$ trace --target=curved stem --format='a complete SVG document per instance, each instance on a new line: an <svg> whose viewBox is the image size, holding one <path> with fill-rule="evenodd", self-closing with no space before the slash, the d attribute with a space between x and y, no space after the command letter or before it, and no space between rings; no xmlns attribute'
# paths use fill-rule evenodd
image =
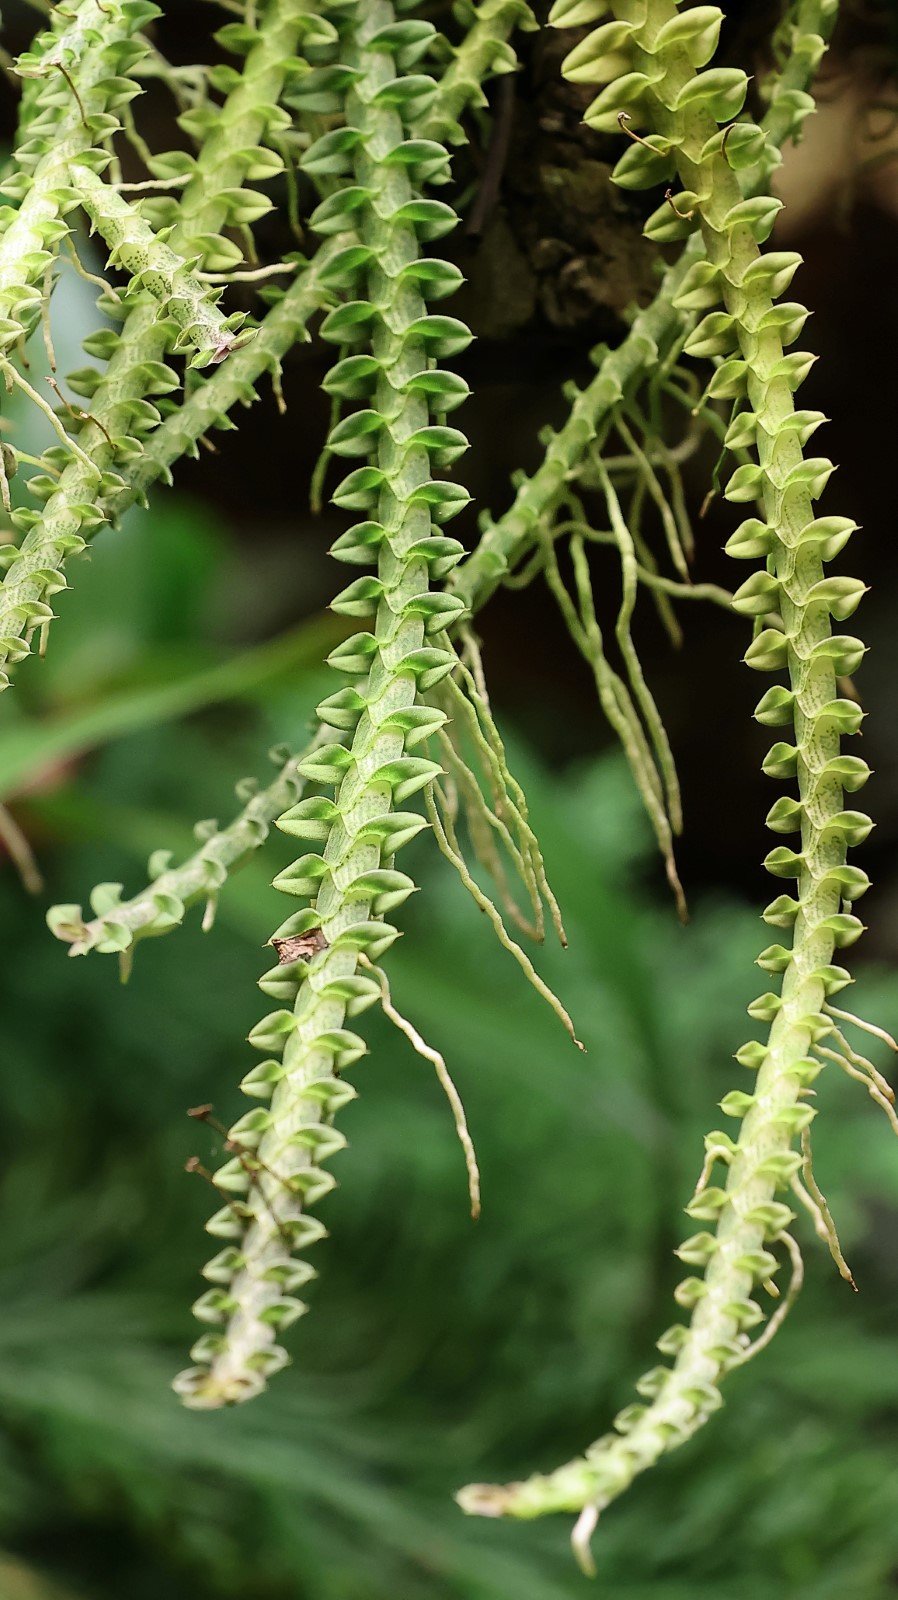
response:
<svg viewBox="0 0 898 1600"><path fill-rule="evenodd" d="M557 1510L603 1509L660 1456L695 1433L720 1404L719 1381L744 1355L747 1330L764 1318L751 1292L777 1269L768 1246L783 1236L792 1214L776 1197L803 1163L793 1144L815 1115L806 1094L821 1065L810 1052L831 1026L822 1009L828 996L848 979L832 962L836 943L851 942L861 925L841 908L866 887L866 875L845 865L846 845L863 838L870 824L858 813L842 811L843 779L855 788L867 769L838 753L846 703L837 699L836 673L859 659L862 647L831 635L830 614L849 615L861 591L848 580L823 581L823 560L852 530L846 519L813 520L812 499L830 464L803 461L804 413L796 416L792 394L802 363L783 356L783 330L800 319L798 307L776 312L770 295L795 266L781 257L761 258L756 237L770 213L769 203L745 206L716 124L731 117L745 75L695 72L706 59L707 8L695 13L692 31L671 0L622 0L611 8L629 33L640 116L662 132L699 220L708 268L692 280L723 296L726 313L710 313L692 336L693 348L726 335L739 345L728 378L748 400L738 431L757 447L759 464L738 467L726 491L731 500L760 498L765 520L743 524L730 546L735 554L766 553L768 569L738 591L736 605L752 614L779 606L784 626L758 635L746 659L759 669L788 669L790 688L770 691L757 710L761 721L776 725L794 718L795 744L776 746L767 767L773 774L797 777L799 799L778 802L767 819L777 831L801 830L801 851L778 848L766 860L772 873L797 878L797 897L781 896L764 914L774 926L793 926L791 951L774 945L759 960L768 971L782 974L781 992L761 995L750 1014L771 1024L766 1043L752 1042L736 1053L741 1064L757 1072L755 1093L734 1091L721 1106L742 1123L738 1140L713 1133L710 1152L729 1167L725 1189L702 1187L687 1211L717 1221L716 1234L698 1233L680 1249L681 1258L706 1270L680 1284L676 1299L693 1314L688 1325L671 1328L658 1345L674 1364L651 1372L639 1387L651 1403L626 1408L608 1434L567 1467L505 1487L472 1485L458 1497L467 1511L530 1517ZM614 89L593 103L597 121L610 116ZM805 0L803 19L833 7Z"/></svg>

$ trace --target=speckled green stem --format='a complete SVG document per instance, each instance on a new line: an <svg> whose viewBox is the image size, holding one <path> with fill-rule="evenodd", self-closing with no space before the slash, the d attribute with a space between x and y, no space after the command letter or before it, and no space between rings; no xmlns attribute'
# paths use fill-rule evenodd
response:
<svg viewBox="0 0 898 1600"><path fill-rule="evenodd" d="M47 494L43 512L17 511L12 520L25 536L0 588L0 690L9 684L10 668L29 653L31 636L53 618L49 600L66 584L60 573L66 558L83 551L86 541L127 496L127 476L161 417L151 400L178 388L178 376L164 361L179 335L176 321L160 318L153 300L137 300L120 335L108 330L84 342L88 353L110 357L105 372L73 374L79 391L89 397L91 419L80 430L79 443L98 469L91 473L80 459L57 459L62 471L59 479L31 480L32 491ZM196 158L196 170L185 190L171 244L180 256L219 265L224 244L217 231L235 212L234 187L256 170L269 171L269 154L260 143L280 117L278 103L289 63L304 23L313 13L297 0L280 0L266 9L238 85L229 94Z"/></svg>
<svg viewBox="0 0 898 1600"><path fill-rule="evenodd" d="M527 0L482 0L482 4L465 6L468 30L453 51L451 59L441 77L438 96L423 121L422 133L426 136L458 143L464 136L458 120L467 109L487 104L482 85L487 79L517 70L517 59L509 40L515 29L531 30L538 27Z"/></svg>
<svg viewBox="0 0 898 1600"><path fill-rule="evenodd" d="M191 368L218 364L252 334L245 332L241 339L237 331L246 320L241 312L228 317L218 308L221 292L199 278L188 260L156 234L140 212L91 169L73 162L70 176L93 227L99 232L110 251L108 265L122 268L132 276L126 292L130 295L149 294L159 317L171 319L178 331L174 346L175 353L189 352ZM175 239L185 230L175 230Z"/></svg>
<svg viewBox="0 0 898 1600"><path fill-rule="evenodd" d="M39 319L45 271L51 265L61 239L70 231L63 218L79 200L72 179L73 164L107 160L100 146L120 126L114 110L140 91L127 75L146 47L134 34L159 14L159 7L144 0L75 0L74 6L56 6L51 27L39 36L32 50L18 58L17 69L27 84L19 121L14 171L3 180L2 193L19 204L0 209L0 351L8 351L31 332Z"/></svg>
<svg viewBox="0 0 898 1600"><path fill-rule="evenodd" d="M406 140L401 62L405 43L388 0L363 0L351 13L348 60L357 78L348 98L346 136L326 136L308 156L311 169L338 149L351 152L355 182L320 207L312 223L329 232L357 218L358 242L342 261L353 298L325 322L323 332L340 343L350 336L360 353L339 362L331 383L341 393L373 390L373 406L354 412L335 427L330 442L335 453L370 456L370 464L351 473L335 494L337 504L369 513L339 543L336 552L351 561L376 557L376 576L357 580L336 599L335 608L353 616L377 610L373 633L358 633L332 653L331 663L363 686L337 692L319 710L326 724L353 734L347 744L324 745L300 770L336 788L336 799L304 802L279 820L285 832L323 841L322 853L303 856L274 883L307 903L274 936L285 963L263 983L267 992L295 996L293 1009L273 1013L254 1029L250 1041L273 1056L246 1081L250 1093L272 1092L270 1109L248 1113L230 1132L239 1152L214 1181L239 1193L239 1216L229 1207L212 1219L211 1230L235 1240L206 1270L216 1286L196 1303L197 1316L216 1327L193 1347L196 1364L175 1385L189 1406L218 1406L250 1398L288 1358L275 1337L306 1308L291 1292L313 1273L294 1256L322 1232L305 1210L334 1184L318 1163L345 1143L328 1118L348 1092L335 1075L364 1052L364 1042L344 1026L346 1016L378 999L377 983L359 970L360 955L377 956L397 934L382 916L412 893L414 883L391 864L396 850L422 826L421 819L395 810L398 800L427 783L439 769L408 754L411 744L445 719L418 703L418 693L452 668L453 655L427 645L427 635L462 609L431 591L431 579L462 551L434 528L467 498L432 477L431 455L459 454L453 430L431 426L429 397L442 377L428 358L447 343L458 349L470 336L450 319L427 316L421 289L446 286L446 271L420 255L417 235L444 231L453 218L446 207L420 199L413 182L418 156Z"/></svg>
<svg viewBox="0 0 898 1600"><path fill-rule="evenodd" d="M25 536L0 588L0 689L9 685L11 668L29 652L32 635L52 620L51 598L66 586L62 567L104 523L146 492L212 426L221 425L234 403L251 400L255 383L266 369L276 373L284 356L328 294L323 281L338 246L331 239L267 318L258 337L219 373L193 391L161 425L152 398L177 386L175 374L165 367L165 355L177 336L177 326L160 323L153 304L138 303L131 312L121 335L104 334L90 342L91 353L112 356L105 374L75 374L97 420L81 430L80 442L107 476L86 475L80 463L69 464L57 486L46 479L47 504L43 515L22 511L13 518ZM248 179L275 173L280 162L259 141L280 122L278 102L289 63L304 29L322 22L306 2L283 0L266 11L239 84L217 111L197 159L197 170L179 200L144 206L156 223L176 228L171 240L183 256L199 255L209 269L235 265L240 255L218 229L247 212L248 192L239 186ZM469 49L450 65L433 95L428 116L453 120L470 103L481 67L485 72L503 28L510 28L520 12L520 0L498 0L479 21Z"/></svg>
<svg viewBox="0 0 898 1600"><path fill-rule="evenodd" d="M266 373L277 379L286 356L296 344L309 339L308 325L331 298L322 281L330 261L346 240L340 236L321 247L263 319L251 343L229 358L228 362L207 380L193 388L180 405L146 439L142 453L127 473L127 489L112 507L117 516L134 500L144 501L149 488L159 479L172 483L172 467L184 456L197 454L199 440L212 430L229 426L228 417L238 404L249 405L255 400L257 386Z"/></svg>
<svg viewBox="0 0 898 1600"><path fill-rule="evenodd" d="M853 525L844 518L814 519L812 501L831 471L828 461L803 461L802 443L821 419L814 413L795 413L793 391L808 361L783 356L783 339L801 329L801 307L774 307L770 294L787 282L798 262L758 252L777 207L765 199L745 203L718 125L737 113L745 93L744 75L729 69L697 73L713 52L720 15L712 6L681 14L670 0L613 5L614 22L585 41L567 60L600 80L606 51L631 50L633 74L602 93L586 117L603 127L622 98L642 131L661 136L654 153L674 160L686 192L675 204L681 215L698 214L708 266L693 276L693 287L721 294L727 311L708 315L692 337L697 354L738 352L715 376L716 391L740 396L746 405L731 427L731 442L758 448L758 466L739 467L726 488L730 500L760 499L762 516L743 524L728 546L734 555L767 557L767 567L740 589L736 602L751 615L779 610L782 624L759 633L747 655L748 664L763 670L788 670L789 684L765 694L756 714L768 726L794 721L795 744L775 746L764 768L774 777L797 777L798 798L777 801L767 821L778 832L801 829L800 851L777 848L766 859L773 874L797 878L797 896L779 896L764 914L772 926L793 928L791 950L772 945L759 964L783 978L780 993L766 993L749 1008L754 1019L771 1024L767 1040L743 1046L736 1059L757 1074L754 1093L735 1091L721 1103L727 1114L742 1120L739 1138L709 1134L708 1152L729 1167L725 1189L702 1186L688 1209L693 1217L717 1221L716 1233L697 1233L680 1250L681 1259L706 1271L681 1283L676 1299L693 1313L689 1326L672 1328L659 1343L674 1365L653 1370L638 1387L650 1403L629 1407L585 1456L550 1475L503 1487L473 1485L458 1497L468 1512L529 1517L556 1510L602 1510L663 1453L688 1439L720 1404L719 1381L745 1355L749 1330L765 1316L751 1294L778 1269L771 1249L791 1222L791 1212L775 1196L801 1164L793 1142L815 1115L806 1095L820 1067L812 1048L830 1026L822 1012L827 996L848 980L832 962L835 948L858 937L860 922L844 907L866 888L866 875L845 863L846 846L862 839L871 825L862 814L843 810L843 785L855 789L867 776L863 762L840 755L840 733L857 729L859 714L837 694L836 673L854 671L864 650L855 640L832 636L830 618L850 615L862 589L848 579L824 580L823 563L843 545Z"/></svg>
<svg viewBox="0 0 898 1600"><path fill-rule="evenodd" d="M230 824L207 835L190 857L175 867L170 866L171 853L163 850L150 857L150 883L139 894L122 903L116 895L94 896L95 916L87 922L83 919L80 905L57 905L47 914L50 931L70 946L70 955L79 956L94 950L122 955L142 939L163 934L182 922L187 909L195 903L213 901L227 878L264 843L276 818L301 798L304 785L300 764L311 752L311 748L287 759L273 783L251 795Z"/></svg>
<svg viewBox="0 0 898 1600"><path fill-rule="evenodd" d="M617 350L604 353L596 378L574 401L569 419L549 442L543 464L531 478L523 480L508 514L486 527L474 551L453 570L450 583L472 613L486 604L505 574L529 552L537 525L618 399L638 383L669 338L680 333L688 313L673 305L689 270L703 254L698 235L685 248L681 260L667 271L661 290ZM148 439L143 453L129 473L129 487L118 498L117 509L144 493L158 475L170 479L170 467L211 427L220 425L238 399L250 402L254 384L270 362L275 366L305 327L324 293L319 276L350 239L339 236L323 245L308 268L263 321L257 340L201 386ZM51 915L53 932L82 950L121 950L122 927L135 938L163 932L177 925L157 903L159 887L152 882L131 899L85 922L78 906L57 907ZM779 160L778 144L794 134L807 110L806 91L815 67L812 52L797 49L790 55L774 83L764 127L769 139L759 167L741 175L747 193L755 192ZM206 872L206 847L166 874L165 893L187 905L200 897ZM261 830L244 828L245 811L221 832L218 858L227 868L240 863L262 840ZM268 826L284 808L280 778L252 801L253 818L262 817ZM797 12L805 25L801 36L823 27L818 0L802 0ZM291 758L294 766L310 754L310 748ZM447 88L448 72L436 91L440 97Z"/></svg>
<svg viewBox="0 0 898 1600"><path fill-rule="evenodd" d="M539 523L586 456L586 452L624 394L633 392L695 317L694 309L678 303L688 274L704 257L704 245L698 230L685 243L679 259L668 268L652 303L637 315L625 340L615 349L596 352L597 374L582 391L570 384L571 410L560 428L549 435L541 464L531 476L522 476L511 506L499 519L482 518L482 537L474 553L453 573L452 586L470 606L482 603L537 543ZM800 0L792 9L797 36L780 72L771 81L769 106L761 124L767 140L756 161L739 173L742 191L748 197L765 191L786 142L797 137L813 103L808 93L820 58L799 43L810 36L827 39L836 15L825 0Z"/></svg>

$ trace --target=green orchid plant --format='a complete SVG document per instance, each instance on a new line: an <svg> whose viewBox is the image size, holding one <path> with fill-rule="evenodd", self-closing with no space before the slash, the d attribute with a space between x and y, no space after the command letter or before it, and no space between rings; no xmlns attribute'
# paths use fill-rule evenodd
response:
<svg viewBox="0 0 898 1600"><path fill-rule="evenodd" d="M794 1300L803 1271L790 1200L800 1200L848 1274L811 1166L812 1082L830 1060L862 1080L897 1128L891 1088L844 1030L870 1026L833 1003L850 978L837 959L863 929L852 907L869 880L846 856L870 831L870 819L846 804L869 773L841 743L859 730L862 712L845 687L865 648L842 629L864 593L859 581L826 573L856 527L848 516L814 514L833 463L807 451L824 417L795 403L813 356L795 349L807 312L785 296L802 262L769 242L779 208L770 179L813 108L812 86L837 18L838 0L793 0L782 8L770 75L752 94L744 70L716 65L722 9L667 0L557 0L548 22L577 32L561 71L572 84L596 87L586 125L621 141L613 183L658 195L644 232L666 250L654 299L635 310L622 343L594 351L591 381L564 389L568 412L501 516L483 515L473 549L447 531L470 497L449 470L468 448L458 424L468 385L455 367L472 334L445 309L462 278L439 244L455 229L450 151L464 140L489 78L516 70L515 41L537 25L524 0L462 0L450 40L393 0L275 0L239 5L214 37L230 62L209 67L190 92L154 46L151 0L66 0L15 67L21 86L18 128L0 209L0 363L5 381L51 421L56 442L35 460L4 440L1 485L9 523L0 588L0 688L49 635L53 606L95 534L171 482L177 463L251 401L313 327L335 356L323 384L335 411L325 456L347 464L332 501L349 515L331 554L357 572L332 601L348 632L328 657L335 687L319 704L307 747L279 751L275 781L247 793L229 825L204 827L188 860L154 852L147 886L126 900L121 885L99 884L89 906L55 906L48 924L74 955L114 952L127 967L139 939L173 932L196 901L212 913L231 873L277 829L301 842L296 860L273 880L290 902L259 987L274 1005L248 1036L261 1057L240 1083L254 1105L225 1132L228 1161L208 1176L217 1198L191 1365L174 1382L186 1406L206 1410L251 1399L290 1358L282 1338L306 1308L298 1293L315 1274L306 1254L326 1232L314 1209L335 1184L329 1162L347 1143L334 1118L355 1096L350 1069L367 1051L355 1019L379 1005L441 1072L465 1152L475 1213L479 1178L464 1113L442 1060L394 1008L383 962L399 930L390 920L417 887L397 858L416 836L430 833L505 947L577 1043L572 1019L538 974L525 941L565 932L528 810L493 716L473 619L498 588L544 579L623 747L682 910L673 844L683 822L673 754L631 636L636 600L646 592L675 638L677 602L704 598L752 620L746 667L778 676L755 710L761 725L781 731L763 770L790 788L770 808L770 874L793 882L762 914L779 938L758 960L772 984L748 1009L759 1034L737 1053L755 1080L721 1102L736 1132L712 1131L688 1216L702 1225L677 1252L690 1271L675 1294L685 1316L657 1341L663 1356L609 1432L570 1465L510 1486L472 1485L457 1497L467 1513L525 1518L571 1511L583 1565L598 1514L664 1453L687 1440L720 1406L722 1378L768 1343ZM733 594L690 577L694 540L669 413L718 438L731 467L724 497L748 510L726 549L753 569ZM69 374L53 408L26 377L25 341L49 336L59 260L92 233L108 260L87 355L101 364ZM133 108L149 75L169 83L191 151L152 151ZM252 234L286 184L306 250L261 267ZM598 623L591 552L598 543L615 549L621 575L613 649ZM785 1264L793 1281L769 1315L760 1299ZM253 313L228 308L235 285L255 296ZM147 175L123 182L123 144ZM585 496L597 496L608 522L598 528Z"/></svg>

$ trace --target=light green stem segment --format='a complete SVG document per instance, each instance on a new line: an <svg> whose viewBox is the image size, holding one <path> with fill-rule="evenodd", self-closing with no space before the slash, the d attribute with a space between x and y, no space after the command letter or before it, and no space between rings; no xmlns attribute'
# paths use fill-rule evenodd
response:
<svg viewBox="0 0 898 1600"><path fill-rule="evenodd" d="M229 825L206 837L196 851L176 867L169 867L170 852L162 852L157 866L151 857L151 881L142 892L85 922L79 905L54 906L48 914L48 925L56 937L69 944L71 956L85 955L91 950L122 955L141 939L161 935L181 923L186 910L194 903L214 901L227 878L265 841L276 818L300 799L305 782L299 768L311 750L305 750L298 756L289 756L274 782L252 795Z"/></svg>
<svg viewBox="0 0 898 1600"><path fill-rule="evenodd" d="M366 191L358 244L368 253L366 292L373 310L371 354L379 373L374 401L378 422L373 495L379 551L372 598L379 594L374 633L358 635L331 658L357 677L362 659L370 664L360 697L352 743L320 752L342 769L335 802L297 808L281 820L287 831L327 839L321 856L304 857L274 881L288 892L315 896L313 904L278 930L284 940L311 938L303 959L284 965L283 989L296 995L293 1011L275 1012L254 1030L250 1042L283 1052L246 1082L256 1094L259 1072L274 1086L270 1110L251 1113L230 1130L239 1156L215 1176L217 1185L239 1189L241 1214L235 1223L233 1209L212 1219L211 1229L238 1241L205 1269L218 1286L197 1301L196 1314L219 1329L194 1345L195 1366L180 1376L175 1387L190 1406L213 1407L250 1398L287 1359L275 1336L306 1308L290 1292L313 1273L293 1255L321 1233L304 1209L334 1185L316 1163L345 1142L327 1123L340 1095L336 1072L365 1051L362 1041L344 1027L345 1016L377 1000L377 985L358 971L361 951L375 957L396 935L380 918L415 886L388 865L397 846L394 828L409 821L393 811L396 789L418 786L439 769L407 759L408 741L420 724L416 716L419 680L453 664L447 651L425 651L431 556L430 463L426 435L430 406L418 380L430 370L422 333L426 310L412 269L420 254L412 216L404 217L416 198L405 164L390 157L404 142L403 120L390 103L390 87L398 76L389 30L396 17L388 0L366 0L355 9L351 64L360 74L346 106L349 127L358 130L354 173L359 192ZM354 473L336 494L337 503L368 504ZM253 1142L252 1158L240 1151L246 1140ZM340 599L351 606L354 585ZM431 726L443 719L428 712Z"/></svg>
<svg viewBox="0 0 898 1600"><path fill-rule="evenodd" d="M186 397L181 408L161 424L151 404L154 378L165 390L173 386L159 370L177 329L160 321L153 303L138 303L130 313L107 368L91 398L90 421L82 429L79 440L106 477L86 473L77 461L66 468L42 515L29 529L0 586L0 691L9 685L11 669L29 652L31 638L52 619L51 599L67 586L61 572L67 557L79 553L96 530L142 496L211 426L220 425L237 401L250 402L257 379L268 369L274 373L324 299L321 276L344 240L329 240L264 321L256 339ZM223 243L217 231L230 218L234 193L260 155L259 144L276 115L287 67L304 27L315 15L308 0L273 0L262 17L258 40L247 57L241 81L229 95L199 153L197 171L179 200L171 243L181 255L215 264ZM485 37L497 40L518 14L521 0L490 0L472 31L471 46L450 65L432 100L430 115L445 120L461 114L477 91L476 71L487 70ZM124 436L127 451L111 448L106 435L117 444Z"/></svg>
<svg viewBox="0 0 898 1600"><path fill-rule="evenodd" d="M452 574L452 587L470 606L476 594L479 603L499 586L508 572L531 552L538 540L538 527L624 394L632 392L690 325L692 313L676 304L688 274L704 256L704 245L698 230L687 241L677 261L666 272L653 302L637 315L627 336L615 350L596 352L597 374L581 392L570 386L571 408L562 426L550 436L541 464L531 476L522 478L510 508L497 520L483 519L483 537L469 559ZM812 104L807 94L818 64L814 52L794 47L771 87L770 102L762 123L767 142L759 162L740 174L744 193L749 196L765 191L771 175L781 161L781 149L798 134ZM811 35L829 37L835 13L825 0L801 0L795 8L799 41Z"/></svg>
<svg viewBox="0 0 898 1600"><path fill-rule="evenodd" d="M76 0L74 7L55 7L54 25L39 37L34 50L19 58L18 70L27 81L19 122L16 153L17 168L3 184L3 193L20 202L15 212L7 208L0 224L0 351L7 350L32 331L40 314L43 279L68 228L62 219L78 198L72 187L71 168L76 161L86 161L119 125L112 109L139 91L123 77L146 48L131 35L159 14L159 6L139 0Z"/></svg>
<svg viewBox="0 0 898 1600"><path fill-rule="evenodd" d="M79 432L79 443L95 464L93 473L77 458L66 465L39 518L31 525L0 589L0 690L10 683L10 668L29 653L31 636L53 618L48 600L66 585L60 571L67 557L83 551L86 541L127 498L129 463L140 463L133 472L141 487L167 465L166 454L178 436L176 426L169 427L158 450L144 442L160 419L149 398L177 387L177 376L164 361L179 332L175 320L160 319L156 304L148 299L133 306L120 336L107 336L112 356L90 399L90 419ZM190 258L203 253L230 212L229 192L242 181L276 112L287 69L309 7L294 0L269 5L239 82L221 108L216 127L199 151L196 170L182 197L180 218L169 242L178 255ZM288 334L297 325L289 307L277 323L277 333ZM189 413L188 424L201 419L204 402L198 400ZM296 291L301 315L311 310L301 288ZM259 346L258 358L267 363L270 340ZM242 397L240 373L233 374L237 397ZM251 345L238 355L252 366Z"/></svg>
<svg viewBox="0 0 898 1600"><path fill-rule="evenodd" d="M172 467L186 454L196 455L199 440L213 429L229 426L228 416L238 403L250 405L256 397L256 387L266 372L276 379L287 354L298 343L309 338L308 325L325 302L328 294L320 281L331 259L346 241L343 235L321 247L308 265L300 270L281 298L265 316L249 345L239 350L207 380L194 387L177 410L169 415L146 439L142 453L128 473L126 491L114 504L111 514L117 516L134 500L144 501L149 488L159 478L172 483Z"/></svg>
<svg viewBox="0 0 898 1600"><path fill-rule="evenodd" d="M109 248L109 266L119 266L133 276L127 292L150 294L159 316L172 319L179 331L174 348L191 354L190 367L220 364L240 342L245 343L251 331L238 338L237 329L245 319L241 313L228 318L217 306L221 293L199 278L188 261L155 233L139 212L112 187L89 168L75 163L71 169L72 180L78 191L81 205Z"/></svg>
<svg viewBox="0 0 898 1600"><path fill-rule="evenodd" d="M439 93L422 126L422 135L456 143L465 138L457 120L469 107L487 104L482 85L488 77L501 75L516 70L517 59L508 39L516 28L530 30L538 27L526 0L482 0L481 5L468 7L468 30L457 47L440 81Z"/></svg>
<svg viewBox="0 0 898 1600"><path fill-rule="evenodd" d="M733 78L696 77L694 44L702 66L709 56L671 0L612 5L613 17L630 27L634 70L648 80L639 107L641 124L670 140L682 181L701 220L702 238L742 358L749 417L746 434L758 448L760 466L738 469L726 491L733 500L760 493L764 520L744 524L736 538L740 555L754 542L768 557L767 573L742 588L743 610L779 609L783 628L766 630L748 653L750 665L788 669L790 688L771 691L758 710L762 722L795 721L795 746L777 746L767 770L797 774L799 800L778 802L769 820L778 831L801 827L801 851L773 851L767 862L772 872L798 878L797 899L781 896L764 914L775 926L794 926L791 952L774 946L760 960L768 970L783 973L781 993L761 996L751 1014L771 1023L767 1042L744 1046L737 1059L757 1071L755 1092L728 1096L722 1107L743 1120L738 1142L712 1133L708 1150L730 1166L725 1190L702 1188L689 1208L692 1216L718 1220L716 1236L699 1233L682 1248L682 1259L706 1267L705 1274L683 1282L676 1298L694 1311L689 1326L671 1329L659 1343L663 1352L677 1356L671 1369L657 1368L638 1386L650 1404L630 1407L616 1420L617 1433L602 1438L581 1458L551 1474L504 1487L473 1485L459 1495L463 1509L480 1514L531 1517L554 1511L602 1510L662 1454L690 1437L720 1404L719 1381L745 1353L748 1329L764 1317L751 1292L778 1268L768 1246L781 1237L792 1215L775 1197L801 1163L792 1142L814 1115L804 1096L821 1066L811 1052L828 1025L822 1011L827 995L848 979L832 962L835 944L850 941L861 928L841 907L865 887L865 875L845 866L846 843L861 838L869 825L860 814L842 811L842 781L863 782L863 768L838 754L844 703L837 699L836 668L851 670L862 652L854 641L831 639L830 612L846 616L858 598L856 587L823 585L823 558L850 528L843 518L814 522L811 493L828 474L829 463L802 464L803 421L796 422L792 391L800 365L784 361L781 331L801 310L793 307L785 320L771 308L772 273L759 265L758 218L765 208L741 209L742 194L718 133L718 121L734 114L717 97L733 92ZM719 320L700 326L695 340L721 330Z"/></svg>
<svg viewBox="0 0 898 1600"><path fill-rule="evenodd" d="M531 549L536 530L570 471L575 471L604 417L644 375L647 367L690 318L673 304L689 270L701 256L701 239L696 235L667 274L653 303L640 314L619 349L605 353L595 378L574 400L569 418L550 441L544 462L533 476L523 482L508 513L486 527L474 551L452 572L452 587L472 613L484 606L502 579ZM158 476L169 477L171 466L212 426L219 425L239 399L250 401L255 383L269 364L274 367L301 334L322 297L319 275L348 241L340 235L320 248L310 265L265 319L256 340L201 386L148 439L143 452L129 473L129 488L118 497L116 512L143 494ZM764 124L768 140L761 168L742 175L746 191L754 193L779 159L779 145L793 135L805 109L801 101L813 74L813 54L795 49L777 78ZM101 949L110 939L105 917L84 922L77 908L65 906L51 925L60 938L78 941L79 950ZM174 925L161 916L156 902L157 886L151 883L114 913L139 938L144 930L159 933ZM166 892L186 904L199 896L205 873L201 851L166 876ZM238 864L257 839L256 830L245 831L242 811L223 833L222 861ZM280 779L252 801L254 813L263 808L267 825L283 810ZM801 0L802 35L821 31L819 0ZM448 69L438 88L438 99L449 93L446 115L455 115L453 67ZM293 759L298 764L311 752L308 748Z"/></svg>

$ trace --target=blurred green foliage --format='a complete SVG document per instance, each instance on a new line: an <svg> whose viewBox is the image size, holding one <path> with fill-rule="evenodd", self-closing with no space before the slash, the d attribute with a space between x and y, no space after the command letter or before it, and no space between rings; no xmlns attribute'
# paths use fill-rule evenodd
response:
<svg viewBox="0 0 898 1600"><path fill-rule="evenodd" d="M423 849L416 864L424 883L389 963L397 1002L445 1054L465 1100L484 1178L484 1217L469 1222L462 1158L437 1083L403 1040L375 1020L371 1056L352 1073L361 1097L343 1119L351 1143L324 1215L334 1237L318 1249L311 1313L293 1337L294 1365L259 1402L229 1414L185 1413L167 1387L189 1341L209 1196L183 1169L191 1153L214 1162L213 1135L184 1116L192 1103L212 1099L230 1121L251 1055L240 1041L257 1017L263 941L281 913L268 881L290 850L278 839L225 890L215 931L203 936L195 913L180 933L142 946L127 989L109 958L70 961L5 863L0 898L7 938L0 974L0 1054L3 1062L0 1383L0 1600L563 1600L591 1592L567 1555L565 1524L494 1525L464 1520L449 1496L466 1479L552 1466L591 1439L624 1402L672 1313L673 1255L716 1101L740 1079L731 1054L741 1041L763 930L752 910L710 899L685 931L645 887L652 848L628 779L617 760L551 776L520 746L515 753L567 922L571 949L543 951L539 965L570 1008L590 1053L580 1056L501 950L446 867ZM853 1298L803 1224L810 1282L774 1347L728 1382L726 1409L698 1440L654 1470L600 1525L598 1592L615 1600L879 1600L898 1585L898 1365L896 1361L898 1162L888 1126L856 1085L822 1080L817 1163L862 1293ZM261 770L266 743L301 736L318 691L323 622L270 646L238 651L249 584L236 554L199 513L176 503L101 542L56 625L52 651L0 705L0 770L16 770L14 812L35 845L53 900L78 900L98 878L139 885L150 848L189 849L192 819L231 808L234 771ZM898 983L866 972L861 1008L891 1028L898 1022Z"/></svg>

